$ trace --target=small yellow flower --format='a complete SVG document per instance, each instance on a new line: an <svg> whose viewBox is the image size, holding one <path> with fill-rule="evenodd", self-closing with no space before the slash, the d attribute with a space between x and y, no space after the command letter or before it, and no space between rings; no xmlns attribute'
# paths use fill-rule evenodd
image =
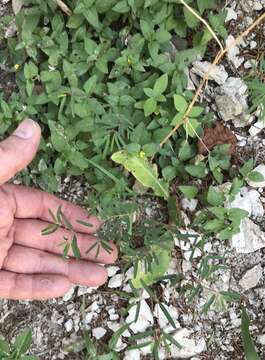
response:
<svg viewBox="0 0 265 360"><path fill-rule="evenodd" d="M146 154L145 153L144 151L140 151L139 156L141 157L139 158L144 158Z"/></svg>
<svg viewBox="0 0 265 360"><path fill-rule="evenodd" d="M130 66L132 63L131 58L130 60L129 56L127 61Z"/></svg>
<svg viewBox="0 0 265 360"><path fill-rule="evenodd" d="M18 71L20 68L20 64L15 64L14 67L15 71Z"/></svg>

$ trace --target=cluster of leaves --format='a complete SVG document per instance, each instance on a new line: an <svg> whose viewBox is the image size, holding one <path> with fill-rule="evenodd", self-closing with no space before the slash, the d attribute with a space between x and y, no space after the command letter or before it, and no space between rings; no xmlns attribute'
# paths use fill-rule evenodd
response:
<svg viewBox="0 0 265 360"><path fill-rule="evenodd" d="M32 340L32 334L31 330L27 328L22 333L18 335L13 343L8 343L7 341L0 339L0 359L3 360L38 360L38 357L31 355L26 355L30 347Z"/></svg>
<svg viewBox="0 0 265 360"><path fill-rule="evenodd" d="M186 67L199 55L203 55L212 35L189 10L178 1L160 0L81 0L65 1L72 14L65 15L53 0L25 0L24 5L16 18L19 36L7 40L7 49L0 52L0 62L15 73L18 91L7 100L0 94L0 136L13 129L25 117L35 118L43 129L39 154L30 167L21 174L24 184L35 184L45 190L55 193L65 176L82 176L92 189L85 205L97 211L107 220L107 226L101 230L101 241L94 246L108 248L107 241L111 238L119 244L126 266L135 265L134 278L131 283L133 289L144 288L150 292L149 285L162 278L168 267L175 238L183 235L177 230L180 223L177 197L198 198L205 209L192 225L208 235L218 235L220 239L228 239L239 230L240 221L247 214L238 208L228 210L223 207L227 196L211 187L205 190L198 184L208 180L220 185L231 175L236 175L229 196L235 196L246 179L259 179L259 174L253 172L253 164L243 167L238 174L230 174L231 157L226 145L217 146L205 157L197 155L197 137L203 134L203 128L212 124L212 114L205 114L203 106L194 106L186 120L185 114L193 97L192 91L187 91ZM168 203L169 223L150 220L135 224L134 217L138 209L138 196L132 189L135 180ZM196 0L187 2L197 14L207 18L214 31L224 39L227 35L224 25L226 12L219 11L216 0ZM72 231L72 226L59 208L56 214L51 213L51 226L43 230L43 236L55 231L62 225ZM203 260L199 271L200 278L209 280L223 265L213 263L209 257ZM62 243L65 258L71 248L76 258L81 257L73 231L73 236ZM223 293L210 299L204 310L208 309L213 303L222 304L236 298L235 294ZM169 334L154 334L155 340L153 348L155 357L160 343L170 341ZM160 143L177 124L178 129L169 141L161 148ZM178 188L173 194L169 185L177 176ZM191 286L191 299L202 290L195 285ZM109 353L114 356L113 343ZM93 349L94 359L99 354Z"/></svg>
<svg viewBox="0 0 265 360"><path fill-rule="evenodd" d="M258 65L253 65L253 68L251 72L247 77L246 80L248 87L250 99L250 103L253 105L249 108L250 113L256 112L260 121L265 121L265 86L264 82L265 72L265 60L263 54Z"/></svg>

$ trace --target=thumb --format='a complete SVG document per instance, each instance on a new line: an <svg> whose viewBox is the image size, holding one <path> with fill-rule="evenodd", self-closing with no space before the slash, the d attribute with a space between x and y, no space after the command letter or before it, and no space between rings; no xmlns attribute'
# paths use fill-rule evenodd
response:
<svg viewBox="0 0 265 360"><path fill-rule="evenodd" d="M0 143L0 185L4 183L13 177L17 173L24 168L31 162L35 155L37 151L39 144L40 140L41 130L37 123L30 119L27 119L22 122L11 136L5 140Z"/></svg>

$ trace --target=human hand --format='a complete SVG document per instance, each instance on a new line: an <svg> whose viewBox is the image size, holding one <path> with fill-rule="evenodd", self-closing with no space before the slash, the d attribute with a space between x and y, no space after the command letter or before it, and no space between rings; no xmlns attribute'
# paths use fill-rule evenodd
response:
<svg viewBox="0 0 265 360"><path fill-rule="evenodd" d="M100 225L100 221L95 216L88 216L86 210L38 190L6 183L11 178L30 163L36 152L39 144L41 131L38 125L31 120L25 120L10 137L0 143L0 298L11 299L17 299L41 300L61 296L65 294L74 283L87 286L100 286L107 280L107 273L104 267L98 264L108 264L114 262L117 257L117 248L111 243L113 250L110 254L101 248L96 264L96 248L86 255L86 250L90 248L98 239L93 235ZM81 254L81 260L71 259L62 259L62 248L58 245L64 236L71 238L68 230L61 227L55 233L45 236L41 234L42 230L48 226L51 219L48 209L56 213L60 205L62 207L62 211L74 227L77 235L78 244ZM77 223L76 220L81 220L92 224L89 228Z"/></svg>

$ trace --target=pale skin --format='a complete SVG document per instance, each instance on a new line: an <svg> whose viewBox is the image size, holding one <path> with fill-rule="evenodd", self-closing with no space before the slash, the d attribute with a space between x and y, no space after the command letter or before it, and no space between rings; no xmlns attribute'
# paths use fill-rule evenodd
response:
<svg viewBox="0 0 265 360"><path fill-rule="evenodd" d="M40 127L31 120L25 120L11 136L0 143L0 298L19 300L43 300L62 296L75 284L87 286L101 286L107 279L107 272L103 265L113 263L117 258L117 248L110 242L113 251L109 253L102 249L96 259L96 248L86 255L86 251L97 239L94 234L101 225L100 220L93 216L88 216L88 212L80 207L59 199L51 195L38 190L22 186L18 186L8 183L11 178L31 162L37 151L41 134ZM64 236L70 238L69 230L61 228L55 233L45 236L41 235L41 231L48 226L51 219L48 209L51 209L55 214L61 204L62 210L73 226L77 234L78 244L82 257L79 261L73 258L66 260L62 258L62 247L58 246L62 241ZM85 227L75 221L80 220L90 223L93 227Z"/></svg>

